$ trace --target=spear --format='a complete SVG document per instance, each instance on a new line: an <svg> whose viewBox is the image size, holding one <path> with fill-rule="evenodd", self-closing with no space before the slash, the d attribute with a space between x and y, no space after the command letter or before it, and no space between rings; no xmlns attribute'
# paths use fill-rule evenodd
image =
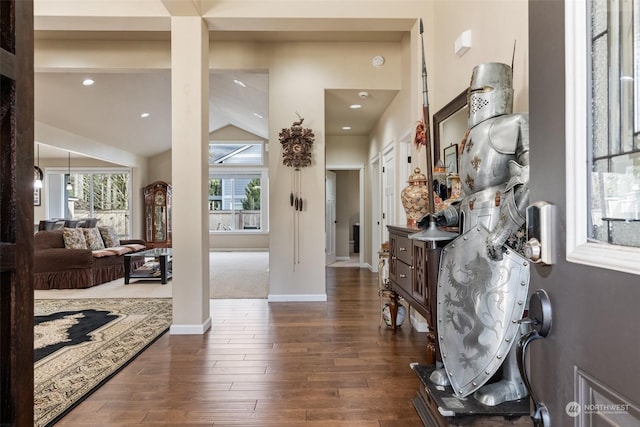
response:
<svg viewBox="0 0 640 427"><path fill-rule="evenodd" d="M430 195L428 205L428 213L433 217L434 209L434 200L432 196L433 180L431 144L430 137L430 120L428 94L427 74L423 32L423 23L421 18L420 21L420 31L422 55L422 68L423 102L422 111L424 130L424 143L426 154L427 176L428 184L430 191Z"/></svg>
<svg viewBox="0 0 640 427"><path fill-rule="evenodd" d="M436 221L434 215L433 180L432 149L430 139L430 120L428 96L427 76L422 19L420 19L420 31L422 54L422 65L423 105L422 109L424 132L423 146L425 144L427 172L427 184L429 189L428 198L428 212L430 219L428 228L417 233L409 235L409 238L418 240L431 242L432 247L435 247L435 241L453 240L458 234L437 229Z"/></svg>

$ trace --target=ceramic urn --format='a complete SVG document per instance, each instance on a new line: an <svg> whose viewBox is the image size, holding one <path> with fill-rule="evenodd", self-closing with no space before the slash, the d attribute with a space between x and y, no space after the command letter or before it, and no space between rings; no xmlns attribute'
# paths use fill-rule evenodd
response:
<svg viewBox="0 0 640 427"><path fill-rule="evenodd" d="M429 199L431 192L427 182L426 176L422 174L419 168L415 168L414 173L410 176L408 181L409 185L402 190L401 195L402 204L406 213L408 226L415 226L419 219L421 218L429 212Z"/></svg>

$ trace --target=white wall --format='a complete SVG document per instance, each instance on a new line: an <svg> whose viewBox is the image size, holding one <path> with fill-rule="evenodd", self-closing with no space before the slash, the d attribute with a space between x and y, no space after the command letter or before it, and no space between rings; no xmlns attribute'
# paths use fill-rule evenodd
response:
<svg viewBox="0 0 640 427"><path fill-rule="evenodd" d="M370 3L363 0L340 1L340 7L327 7L327 1L298 0L294 9L289 2L274 1L248 2L224 0L201 3L206 22L218 30L260 29L264 31L290 29L306 30L330 22L333 27L347 21L351 29L368 30L375 28L406 28L409 22L413 27L400 42L369 43L347 42L210 42L210 69L262 69L270 72L270 143L277 143L279 131L297 119L296 111L305 117L305 125L315 130L314 163L303 171L305 210L300 216L300 265L293 265L293 243L292 212L287 201L292 171L282 165L277 154L269 159L271 236L269 244L271 254L271 294L280 298L302 295L312 298L325 296L324 250L324 215L324 192L325 150L330 157L329 142L324 133L324 90L346 88L395 89L399 93L368 139L366 162L378 154L384 145L393 142L397 145L415 126L422 112L421 52L417 18L422 17L425 25L424 41L428 71L431 115L467 86L473 65L488 61L510 62L513 42L517 40L515 67L515 111L526 111L528 107L527 0L392 1ZM170 22L164 5L179 4L148 0L143 8L137 7L138 2L108 2L97 0L79 10L77 2L40 2L36 3L37 26L46 29L87 29L99 22L102 29L125 29L135 25L139 29L169 30ZM60 67L71 56L82 58L82 62L67 62L72 67L124 69L169 67L170 53L164 42L102 42L111 54L102 55L82 40L68 42L61 46L55 41L41 41L36 44L36 66ZM148 180L147 159L129 159L124 152L113 156L125 158L121 163L134 167L134 184L139 188ZM465 56L457 57L453 52L453 44L459 33L469 29L473 32L473 47ZM425 167L424 152L412 153L413 167ZM374 55L383 55L387 60L385 67L373 68L370 61ZM370 205L370 184L365 180L365 205ZM399 195L406 177L396 176ZM174 164L171 169L187 168L188 164ZM402 209L398 199L397 209Z"/></svg>

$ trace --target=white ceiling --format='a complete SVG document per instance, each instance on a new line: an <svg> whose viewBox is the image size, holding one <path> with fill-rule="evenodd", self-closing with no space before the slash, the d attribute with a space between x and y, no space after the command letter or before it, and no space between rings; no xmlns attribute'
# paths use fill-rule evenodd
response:
<svg viewBox="0 0 640 427"><path fill-rule="evenodd" d="M87 73L69 72L37 72L35 74L35 120L98 142L144 156L152 156L171 149L171 84L169 71L157 71L129 73L115 72ZM268 86L268 75L263 72L241 71L211 72L210 83L210 127L212 131L228 125L233 125L266 139L269 135ZM360 87L347 90L327 90L325 97L325 135L367 135L396 94L396 91L381 91ZM384 41L399 40L400 32L377 33L331 33L324 33L325 39L338 40L345 38L352 40L355 34L362 40ZM66 158L68 153L48 146L40 144L40 156L44 158ZM272 33L270 39L317 39L321 35L288 33L282 36ZM82 86L82 79L90 76L96 83L91 86ZM233 35L234 39L247 40L249 36L238 33ZM348 108L353 103L362 104L363 108L356 110ZM369 93L365 100L357 95L364 90ZM353 129L347 133L340 129L347 124ZM244 88L235 84L234 79L246 83ZM144 112L151 114L147 119L139 117ZM108 37L103 35L92 33L92 37ZM215 37L230 38L219 33ZM52 36L39 34L40 39ZM82 153L72 153L73 158ZM282 127L291 125L283 122Z"/></svg>

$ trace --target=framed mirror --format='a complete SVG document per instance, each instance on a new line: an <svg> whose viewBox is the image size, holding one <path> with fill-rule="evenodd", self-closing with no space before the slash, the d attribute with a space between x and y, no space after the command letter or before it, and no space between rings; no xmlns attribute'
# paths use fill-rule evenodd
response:
<svg viewBox="0 0 640 427"><path fill-rule="evenodd" d="M468 111L467 102L467 88L437 112L433 116L433 125L434 165L437 165L439 160L443 158L443 150L450 146L459 144L466 132L467 128Z"/></svg>

